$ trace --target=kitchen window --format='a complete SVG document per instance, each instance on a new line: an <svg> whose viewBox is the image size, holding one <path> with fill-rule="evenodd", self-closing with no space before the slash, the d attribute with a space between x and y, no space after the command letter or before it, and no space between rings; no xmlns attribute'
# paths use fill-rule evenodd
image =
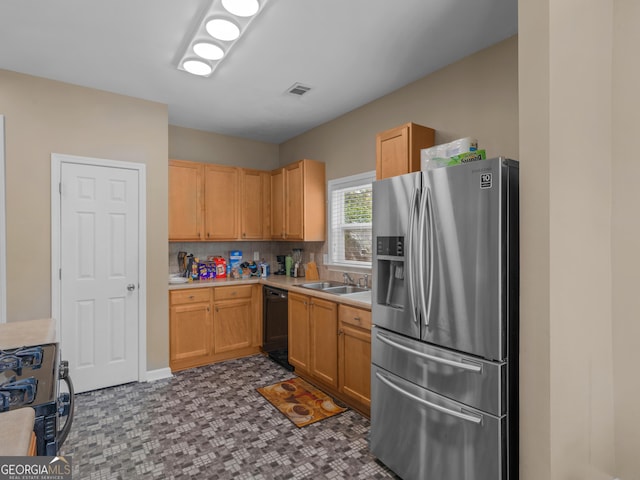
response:
<svg viewBox="0 0 640 480"><path fill-rule="evenodd" d="M344 267L358 267L371 268L372 254L372 183L375 179L375 171L365 173L328 181L328 212L329 264Z"/></svg>

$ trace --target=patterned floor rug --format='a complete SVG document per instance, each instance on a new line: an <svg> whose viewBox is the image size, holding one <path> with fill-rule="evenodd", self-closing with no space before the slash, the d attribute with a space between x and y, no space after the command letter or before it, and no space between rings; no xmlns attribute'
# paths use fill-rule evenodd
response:
<svg viewBox="0 0 640 480"><path fill-rule="evenodd" d="M298 427L302 427L333 416L348 410L336 404L333 399L300 378L294 378L256 389L256 390Z"/></svg>

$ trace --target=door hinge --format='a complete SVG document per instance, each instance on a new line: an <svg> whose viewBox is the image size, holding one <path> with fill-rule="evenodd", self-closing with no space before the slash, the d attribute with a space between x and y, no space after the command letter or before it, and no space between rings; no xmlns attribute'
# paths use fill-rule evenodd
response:
<svg viewBox="0 0 640 480"><path fill-rule="evenodd" d="M61 267L59 270L59 278L61 281Z"/></svg>
<svg viewBox="0 0 640 480"><path fill-rule="evenodd" d="M62 186L60 181L59 183L59 192L60 196L62 192Z"/></svg>

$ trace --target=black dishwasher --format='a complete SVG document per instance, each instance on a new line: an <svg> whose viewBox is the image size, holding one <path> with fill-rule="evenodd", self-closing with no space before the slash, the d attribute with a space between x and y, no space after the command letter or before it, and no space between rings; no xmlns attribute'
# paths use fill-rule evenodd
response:
<svg viewBox="0 0 640 480"><path fill-rule="evenodd" d="M288 291L264 285L263 290L263 351L267 353L270 358L292 372L293 368L288 362Z"/></svg>

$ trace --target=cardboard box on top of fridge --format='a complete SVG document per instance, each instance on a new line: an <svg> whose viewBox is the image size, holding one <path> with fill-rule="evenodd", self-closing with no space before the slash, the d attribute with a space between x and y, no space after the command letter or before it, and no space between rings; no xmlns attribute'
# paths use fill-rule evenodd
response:
<svg viewBox="0 0 640 480"><path fill-rule="evenodd" d="M435 158L426 162L426 167L421 168L424 171L431 170L437 168L458 165L486 159L486 153L484 149L471 152L467 152L448 158Z"/></svg>
<svg viewBox="0 0 640 480"><path fill-rule="evenodd" d="M421 149L421 170L425 171L442 165L429 164L429 162L436 160L440 160L439 164L444 159L449 159L455 156L469 152L476 152L478 145L478 140L470 137L465 137L443 144L438 145L425 149Z"/></svg>

